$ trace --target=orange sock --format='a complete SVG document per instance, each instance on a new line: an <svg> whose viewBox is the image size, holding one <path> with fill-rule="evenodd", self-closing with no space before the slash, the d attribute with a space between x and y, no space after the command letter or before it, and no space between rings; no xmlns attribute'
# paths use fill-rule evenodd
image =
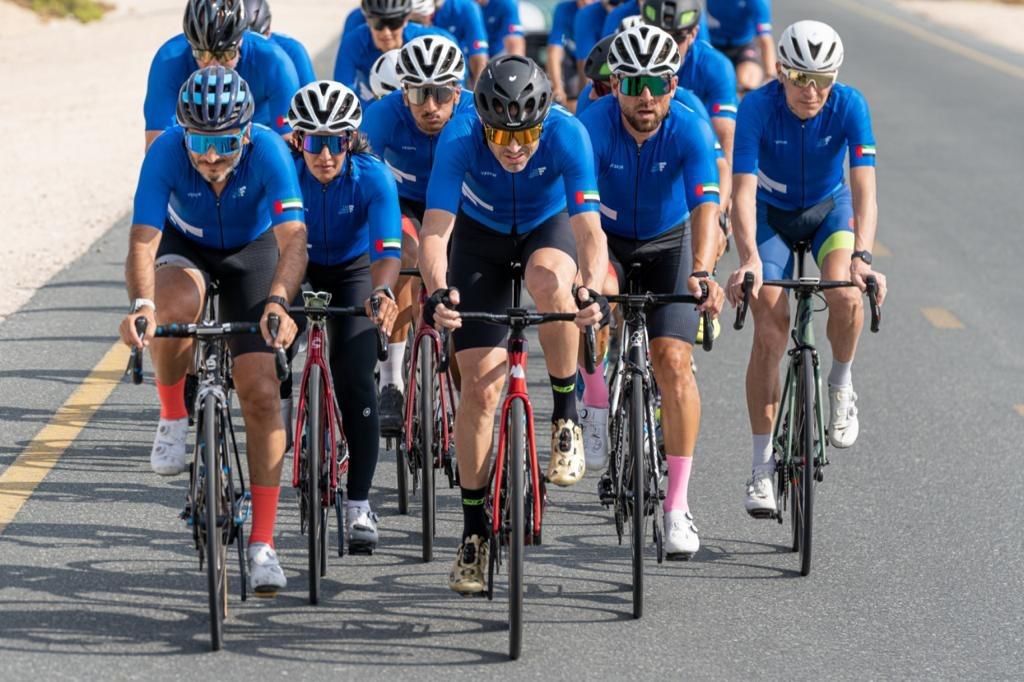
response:
<svg viewBox="0 0 1024 682"><path fill-rule="evenodd" d="M185 377L175 384L166 385L156 382L161 408L161 418L175 420L187 417L187 412L184 395L184 391Z"/></svg>
<svg viewBox="0 0 1024 682"><path fill-rule="evenodd" d="M273 547L273 536L280 491L280 486L263 486L251 485L250 489L252 501L252 529L250 535L249 544L265 543Z"/></svg>

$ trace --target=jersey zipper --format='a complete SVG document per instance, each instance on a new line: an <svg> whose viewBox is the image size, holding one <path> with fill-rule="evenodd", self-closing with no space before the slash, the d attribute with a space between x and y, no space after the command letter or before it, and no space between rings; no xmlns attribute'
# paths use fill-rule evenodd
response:
<svg viewBox="0 0 1024 682"><path fill-rule="evenodd" d="M511 229L511 236L515 239L518 234L517 206L516 195L516 191L515 174L510 174L512 187L512 205L513 219Z"/></svg>
<svg viewBox="0 0 1024 682"><path fill-rule="evenodd" d="M634 241L639 242L638 221L638 207L639 201L641 157L642 151L642 143L637 143L635 177L634 200L633 220L634 234Z"/></svg>
<svg viewBox="0 0 1024 682"><path fill-rule="evenodd" d="M806 122L801 122L801 141L800 156L801 178L801 203L800 208L804 208L806 203L806 188L805 165L805 134Z"/></svg>
<svg viewBox="0 0 1024 682"><path fill-rule="evenodd" d="M224 230L221 209L221 199L218 195L216 199L216 204L217 208L219 229L221 240L221 250L226 250L225 242L224 237Z"/></svg>
<svg viewBox="0 0 1024 682"><path fill-rule="evenodd" d="M327 220L328 216L327 207L327 186L322 184L322 217L323 227L324 243L325 263L329 265L330 263L328 237Z"/></svg>

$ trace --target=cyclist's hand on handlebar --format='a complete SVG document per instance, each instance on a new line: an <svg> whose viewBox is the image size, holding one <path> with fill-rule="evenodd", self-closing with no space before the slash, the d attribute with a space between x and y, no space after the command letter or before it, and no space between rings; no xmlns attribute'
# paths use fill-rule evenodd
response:
<svg viewBox="0 0 1024 682"><path fill-rule="evenodd" d="M462 325L461 317L455 308L460 302L459 290L453 288L435 290L426 301L423 308L424 321L434 328L459 329Z"/></svg>
<svg viewBox="0 0 1024 682"><path fill-rule="evenodd" d="M385 334L390 336L398 314L398 306L395 300L388 295L385 291L377 290L364 303L364 308L368 318L376 324ZM373 307L372 302L376 298L377 306L377 314L373 315Z"/></svg>
<svg viewBox="0 0 1024 682"><path fill-rule="evenodd" d="M140 308L138 312L127 315L122 321L119 327L119 333L123 342L130 347L139 348L147 347L149 344L149 339L156 327L154 311L149 306ZM147 339L141 340L137 332L135 322L139 318L144 318L147 322Z"/></svg>
<svg viewBox="0 0 1024 682"><path fill-rule="evenodd" d="M703 296L704 292L701 286L702 282L707 288L707 295L703 302L697 305L697 309L702 312L707 311L713 318L717 318L724 306L724 300L725 296L722 289L715 280L710 277L694 277L692 276L688 278L687 287L690 293L697 297Z"/></svg>
<svg viewBox="0 0 1024 682"><path fill-rule="evenodd" d="M743 299L743 287L744 277L747 272L754 273L754 284L750 295L752 299L756 299L763 284L763 280L762 265L759 259L755 261L744 263L731 275L727 283L725 293L730 304L734 307L740 304Z"/></svg>
<svg viewBox="0 0 1024 682"><path fill-rule="evenodd" d="M872 267L859 258L851 260L850 275L851 280L863 293L866 289L866 281L869 276L874 276L877 282L877 301L878 305L882 305L887 292L886 276L881 273L872 270Z"/></svg>
<svg viewBox="0 0 1024 682"><path fill-rule="evenodd" d="M579 309L574 322L579 329L583 330L591 326L605 326L610 318L610 307L606 298L589 288L580 286L575 291L575 299Z"/></svg>
<svg viewBox="0 0 1024 682"><path fill-rule="evenodd" d="M271 348L286 348L290 346L297 334L298 328L286 309L276 303L268 303L265 307L259 325L264 340ZM271 334L267 322L268 314L276 314L280 319L279 328L276 337Z"/></svg>

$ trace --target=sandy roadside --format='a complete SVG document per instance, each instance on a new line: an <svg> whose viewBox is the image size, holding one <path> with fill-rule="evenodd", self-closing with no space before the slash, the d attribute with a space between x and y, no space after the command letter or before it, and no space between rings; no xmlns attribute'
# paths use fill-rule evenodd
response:
<svg viewBox="0 0 1024 682"><path fill-rule="evenodd" d="M39 287L90 247L115 221L129 211L143 153L142 107L149 64L155 51L167 38L180 31L184 0L113 0L119 8L100 22L86 26L67 20L45 22L22 8L0 1L0 86L0 138L8 141L0 158L0 178L5 198L0 232L0 320L24 304ZM354 0L271 0L275 27L303 41L313 56L335 39ZM123 252L110 255L121 260Z"/></svg>
<svg viewBox="0 0 1024 682"><path fill-rule="evenodd" d="M965 31L980 39L988 41L1005 49L1024 54L1024 5L1013 5L983 0L897 0L896 4L912 12L944 26Z"/></svg>

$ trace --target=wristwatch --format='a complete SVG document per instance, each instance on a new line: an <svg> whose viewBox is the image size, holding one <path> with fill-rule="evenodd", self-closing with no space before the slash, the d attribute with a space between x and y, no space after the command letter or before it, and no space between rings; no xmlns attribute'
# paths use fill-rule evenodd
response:
<svg viewBox="0 0 1024 682"><path fill-rule="evenodd" d="M136 314L141 308L149 306L155 313L155 303L151 299L143 298L135 298L130 307L129 314Z"/></svg>
<svg viewBox="0 0 1024 682"><path fill-rule="evenodd" d="M387 285L381 285L374 288L373 293L382 293L386 296L393 301L397 300L392 289Z"/></svg>
<svg viewBox="0 0 1024 682"><path fill-rule="evenodd" d="M851 256L851 260L859 258L867 265L871 265L873 260L871 252L866 250L862 250L858 251L854 251Z"/></svg>
<svg viewBox="0 0 1024 682"><path fill-rule="evenodd" d="M289 302L283 297L275 295L269 295L265 301L265 305L272 304L276 304L283 308L286 312L289 306Z"/></svg>

